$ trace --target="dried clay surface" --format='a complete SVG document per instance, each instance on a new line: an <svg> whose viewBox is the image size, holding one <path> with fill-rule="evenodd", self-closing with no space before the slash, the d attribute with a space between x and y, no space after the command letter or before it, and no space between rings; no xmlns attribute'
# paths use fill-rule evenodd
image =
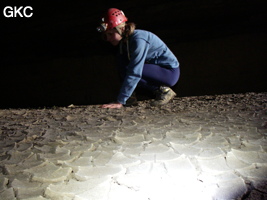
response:
<svg viewBox="0 0 267 200"><path fill-rule="evenodd" d="M60 107L45 109L6 109L0 110L0 196L2 200L118 200L123 199L144 200L211 199L225 200L232 199L267 199L267 93L246 93L244 94L234 94L176 98L167 105L159 107L151 107L149 101L139 101L137 106L124 108L116 110L100 108L96 105Z"/></svg>

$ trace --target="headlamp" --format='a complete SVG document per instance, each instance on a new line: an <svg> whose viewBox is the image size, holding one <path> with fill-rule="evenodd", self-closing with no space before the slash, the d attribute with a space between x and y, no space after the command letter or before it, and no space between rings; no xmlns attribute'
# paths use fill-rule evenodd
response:
<svg viewBox="0 0 267 200"><path fill-rule="evenodd" d="M101 23L100 26L99 26L96 28L98 32L102 32L106 31L107 27L107 24L105 23Z"/></svg>

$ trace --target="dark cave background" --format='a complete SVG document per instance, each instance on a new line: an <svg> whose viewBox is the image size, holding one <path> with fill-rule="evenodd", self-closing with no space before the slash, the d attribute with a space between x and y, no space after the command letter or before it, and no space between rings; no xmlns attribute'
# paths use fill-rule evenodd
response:
<svg viewBox="0 0 267 200"><path fill-rule="evenodd" d="M266 92L267 42L267 25L266 0L190 0L140 1L121 0L115 1L69 1L12 1L2 0L1 5L1 50L1 108L66 106L71 104L82 105L108 103L115 100L120 86L117 74L114 53L116 49L109 44L101 40L100 34L96 31L96 27L99 23L103 12L112 7L122 9L130 21L136 23L138 29L143 29L153 32L163 40L175 54L180 62L181 74L180 80L174 88L179 97L188 96L223 94L253 92ZM32 6L34 15L30 18L5 18L3 12L4 6Z"/></svg>

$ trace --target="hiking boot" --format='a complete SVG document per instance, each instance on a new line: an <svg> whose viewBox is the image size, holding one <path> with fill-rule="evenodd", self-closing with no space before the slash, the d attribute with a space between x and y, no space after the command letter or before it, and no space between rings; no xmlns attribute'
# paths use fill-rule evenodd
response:
<svg viewBox="0 0 267 200"><path fill-rule="evenodd" d="M156 97L154 101L150 104L153 106L157 106L164 105L166 104L176 96L176 93L170 88L165 86L161 86L155 93L156 93Z"/></svg>

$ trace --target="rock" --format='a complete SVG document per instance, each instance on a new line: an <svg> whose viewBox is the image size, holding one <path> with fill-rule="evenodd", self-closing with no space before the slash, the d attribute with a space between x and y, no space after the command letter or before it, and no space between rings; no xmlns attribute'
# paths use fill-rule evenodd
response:
<svg viewBox="0 0 267 200"><path fill-rule="evenodd" d="M63 167L57 166L54 164L50 162L46 161L41 165L33 167L29 169L24 170L24 172L32 174L32 180L44 183L54 182L58 182L66 180L68 180L70 177L72 170L70 167Z"/></svg>
<svg viewBox="0 0 267 200"><path fill-rule="evenodd" d="M80 167L74 175L77 180L81 181L85 181L91 179L97 179L106 177L107 181L108 180L112 179L110 178L116 176L121 173L125 173L125 169L120 165L109 165L105 166L101 166L97 167L90 166L92 167Z"/></svg>

